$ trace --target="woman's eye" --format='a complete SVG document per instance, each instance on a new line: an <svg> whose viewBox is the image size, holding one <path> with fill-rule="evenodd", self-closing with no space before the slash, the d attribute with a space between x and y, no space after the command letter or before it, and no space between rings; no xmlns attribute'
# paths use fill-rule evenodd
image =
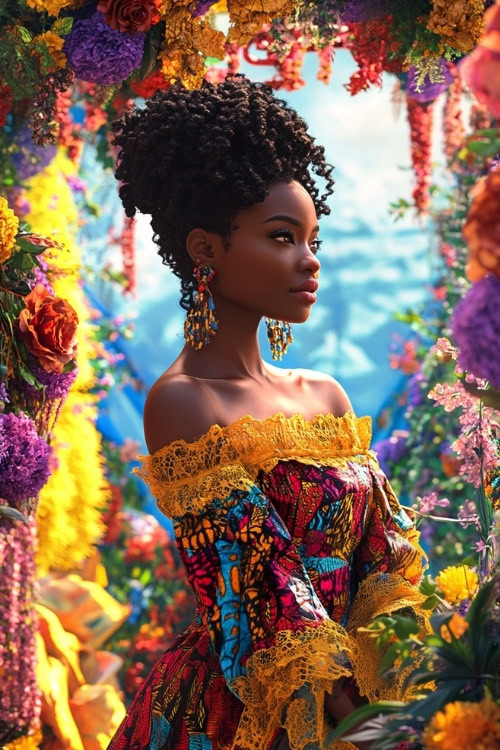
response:
<svg viewBox="0 0 500 750"><path fill-rule="evenodd" d="M294 242L294 238L293 233L288 230L281 230L271 235L272 239L278 239L282 238L289 241Z"/></svg>
<svg viewBox="0 0 500 750"><path fill-rule="evenodd" d="M319 250L322 244L322 240L316 239L314 240L313 240L310 246L312 251L316 254Z"/></svg>

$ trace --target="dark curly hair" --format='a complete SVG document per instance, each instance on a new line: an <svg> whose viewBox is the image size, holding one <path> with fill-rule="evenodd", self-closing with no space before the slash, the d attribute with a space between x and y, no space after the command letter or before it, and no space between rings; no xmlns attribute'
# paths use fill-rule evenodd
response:
<svg viewBox="0 0 500 750"><path fill-rule="evenodd" d="M181 279L181 307L187 310L191 306L195 284L192 261L185 247L187 235L195 226L221 234L228 248L233 221L238 212L264 199L275 182L296 180L308 191L314 202L318 216L330 213L326 200L333 191L332 166L325 161L323 147L315 144L314 139L308 132L306 123L285 101L275 97L271 88L240 75L234 75L217 85L204 81L200 90L186 90L177 85L166 91L160 91L147 101L144 109L137 108L125 113L112 124L118 154L115 175L121 182L119 193L127 216L134 217L136 210L152 216L151 224L162 261ZM325 193L321 195L309 171L310 166L326 183Z"/></svg>

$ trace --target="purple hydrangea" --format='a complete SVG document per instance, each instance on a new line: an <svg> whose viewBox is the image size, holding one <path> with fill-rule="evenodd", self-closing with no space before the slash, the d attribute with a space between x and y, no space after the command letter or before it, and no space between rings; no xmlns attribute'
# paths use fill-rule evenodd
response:
<svg viewBox="0 0 500 750"><path fill-rule="evenodd" d="M97 10L90 18L79 20L75 23L72 30L65 40L64 51L68 59L68 65L74 72L77 78L86 81L107 85L120 82L127 78L133 70L141 64L144 47L145 35L142 31L132 35L114 30L106 23L104 15Z"/></svg>
<svg viewBox="0 0 500 750"><path fill-rule="evenodd" d="M407 83L407 88L408 94L411 98L423 103L435 100L443 91L447 90L450 85L453 81L453 76L444 58L440 58L440 64L443 81L435 83L431 82L428 75L426 75L419 91L417 89L417 83L419 71L417 66L413 66L408 70Z"/></svg>
<svg viewBox="0 0 500 750"><path fill-rule="evenodd" d="M395 430L389 438L381 440L374 444L372 449L376 453L379 464L385 474L389 474L390 470L389 463L395 463L406 453L406 443L409 433L405 430Z"/></svg>
<svg viewBox="0 0 500 750"><path fill-rule="evenodd" d="M218 0L197 0L197 2L192 13L193 16L196 17L201 16L207 13L211 6L215 4Z"/></svg>
<svg viewBox="0 0 500 750"><path fill-rule="evenodd" d="M37 433L33 421L25 414L21 412L17 415L12 413L6 414L0 414L0 497L10 502L22 501L36 496L47 481L50 474L49 465L49 446Z"/></svg>
<svg viewBox="0 0 500 750"><path fill-rule="evenodd" d="M40 383L45 386L45 401L49 401L57 399L65 399L78 374L78 369L76 368L70 372L64 373L47 372L42 367L30 361L30 370ZM25 381L20 386L25 394L31 399L35 401L41 401L43 398L43 391L39 390Z"/></svg>
<svg viewBox="0 0 500 750"><path fill-rule="evenodd" d="M52 160L55 156L57 151L57 146L39 146L34 143L30 129L26 126L22 126L13 137L13 144L15 149L11 156L11 162L16 170L18 177L21 181L25 180L35 175L44 169Z"/></svg>
<svg viewBox="0 0 500 750"><path fill-rule="evenodd" d="M30 287L33 288L38 284L42 284L49 293L53 296L55 296L55 293L47 278L46 272L48 268L48 264L45 262L41 256L38 256L38 260L41 266L41 268L34 266L33 271L34 273L33 278L29 282Z"/></svg>
<svg viewBox="0 0 500 750"><path fill-rule="evenodd" d="M457 305L452 316L452 326L453 334L459 350L457 362L462 369L472 373L477 377L486 379L495 387L500 388L500 280L489 274L474 284Z"/></svg>

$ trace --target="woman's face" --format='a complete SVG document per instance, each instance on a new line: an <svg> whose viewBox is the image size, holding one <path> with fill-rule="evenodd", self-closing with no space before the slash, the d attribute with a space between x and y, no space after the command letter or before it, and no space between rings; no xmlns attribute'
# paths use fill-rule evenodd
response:
<svg viewBox="0 0 500 750"><path fill-rule="evenodd" d="M316 295L290 291L308 281L313 281L308 287L314 291L320 271L320 263L316 255L319 245L318 234L319 228L314 204L310 195L299 182L278 182L271 187L266 199L240 212L233 222L234 229L230 238L230 250L223 253L217 252L214 261L216 275L210 285L216 305L219 297L256 313L292 323L303 323L309 316Z"/></svg>

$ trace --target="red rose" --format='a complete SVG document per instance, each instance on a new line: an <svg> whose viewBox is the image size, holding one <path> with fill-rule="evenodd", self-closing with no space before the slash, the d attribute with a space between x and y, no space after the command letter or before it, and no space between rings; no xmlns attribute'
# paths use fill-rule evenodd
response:
<svg viewBox="0 0 500 750"><path fill-rule="evenodd" d="M19 319L20 333L29 352L38 358L41 366L48 372L62 373L64 366L75 358L77 349L76 334L78 323L78 318L74 309L66 300L51 295L42 284L37 284L31 292L25 298L26 307L20 312Z"/></svg>
<svg viewBox="0 0 500 750"><path fill-rule="evenodd" d="M105 19L112 29L117 30L123 33L128 32L131 34L148 31L151 26L157 23L160 19L158 8L162 0L100 0L97 9L105 15Z"/></svg>

